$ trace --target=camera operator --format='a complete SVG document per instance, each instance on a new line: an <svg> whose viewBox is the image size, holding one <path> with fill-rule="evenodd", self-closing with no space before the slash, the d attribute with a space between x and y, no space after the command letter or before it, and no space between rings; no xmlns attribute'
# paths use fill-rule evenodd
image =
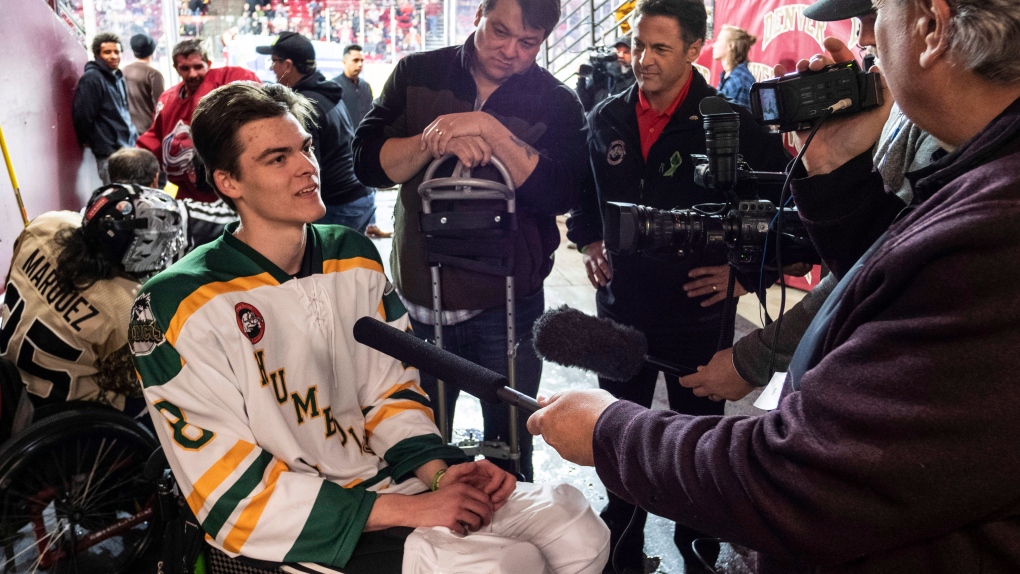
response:
<svg viewBox="0 0 1020 574"><path fill-rule="evenodd" d="M589 64L584 64L579 68L577 84L575 90L581 102L585 112L589 111L598 103L610 96L624 92L636 81L632 68L631 48L629 37L622 37L615 42L613 46L615 56L598 49L591 57Z"/></svg>
<svg viewBox="0 0 1020 574"><path fill-rule="evenodd" d="M681 379L681 384L692 389L696 396L707 396L715 400L740 400L757 387L763 387L769 383L774 371L785 371L801 337L837 282L836 277L830 274L785 314L783 320L749 333L734 344L733 348L719 351L706 366L699 367L697 373ZM875 146L874 163L881 174L888 191L897 195L909 205L913 195L912 189L904 174L924 167L947 153L947 146L913 124L894 104L881 136ZM805 10L805 16L817 21L836 21L857 17L862 25L857 45L864 49L875 50L874 24L877 14L870 0L819 0ZM853 57L844 44L833 37L825 41L835 62Z"/></svg>
<svg viewBox="0 0 1020 574"><path fill-rule="evenodd" d="M654 258L639 254L607 257L603 243L602 211L608 201L634 202L661 209L688 208L698 204L721 201L722 195L694 184L693 154L704 154L706 148L699 103L716 92L692 66L701 51L706 30L706 10L701 0L644 0L635 7L633 32L634 68L638 85L599 104L589 115L589 154L594 182L583 190L581 199L568 222L568 237L582 248L589 279L597 289L598 315L642 330L648 340L649 354L685 365L703 365L718 348L721 333L727 344L733 340L734 309L719 304L726 296L730 271L723 254L705 254L682 261L672 256ZM614 565L621 569L641 566L645 512L636 513L629 502L609 492L609 502L601 515L613 532ZM740 141L745 158L754 169L782 170L789 159L778 137L759 130L747 110L733 104L732 109L741 114ZM622 383L600 378L600 387L645 407L651 406L658 370L646 367L632 380ZM687 414L722 415L722 404L694 396L671 376L666 379L671 409ZM691 541L702 535L679 524L674 536L689 573L703 568L691 551ZM747 292L738 287L735 296Z"/></svg>
<svg viewBox="0 0 1020 574"><path fill-rule="evenodd" d="M1017 572L1020 568L1018 511L1020 459L1012 455L1020 428L1020 396L1016 383L1015 356L1020 344L1020 311L1015 294L1020 246L1020 66L1005 35L1020 28L1020 17L1012 0L898 0L878 4L875 36L885 84L907 117L956 151L909 176L914 192L911 208L884 190L880 174L872 168L871 147L886 120L884 108L864 112L821 126L795 175L794 198L821 254L840 281L797 349L779 408L759 417L694 417L644 409L596 391L574 391L555 396L528 423L570 461L595 465L606 487L650 510L763 552L762 572Z"/></svg>

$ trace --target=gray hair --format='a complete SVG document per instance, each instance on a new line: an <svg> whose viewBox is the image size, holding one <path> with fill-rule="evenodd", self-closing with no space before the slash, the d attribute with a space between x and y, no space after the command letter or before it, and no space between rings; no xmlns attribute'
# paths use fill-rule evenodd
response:
<svg viewBox="0 0 1020 574"><path fill-rule="evenodd" d="M1008 84L1020 81L1020 60L1016 53L1016 41L1020 36L1020 11L1015 0L947 0L953 14L949 32L950 52L967 70L995 83Z"/></svg>
<svg viewBox="0 0 1020 574"><path fill-rule="evenodd" d="M108 157L108 174L112 183L135 184L146 187L152 187L159 171L159 164L156 156L146 149L138 148L121 148Z"/></svg>

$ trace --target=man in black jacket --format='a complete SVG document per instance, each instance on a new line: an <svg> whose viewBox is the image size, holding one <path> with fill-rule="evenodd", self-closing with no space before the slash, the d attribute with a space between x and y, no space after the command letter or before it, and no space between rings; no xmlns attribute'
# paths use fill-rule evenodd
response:
<svg viewBox="0 0 1020 574"><path fill-rule="evenodd" d="M725 299L731 271L723 255L696 252L682 260L671 254L653 257L645 254L607 256L603 244L602 211L609 201L636 203L658 209L687 208L700 204L725 201L721 194L696 185L691 154L705 154L705 138L699 106L701 100L717 93L691 65L700 54L706 30L706 10L701 0L643 0L634 11L633 64L638 84L624 93L604 100L588 115L588 149L595 184L583 189L580 203L568 221L568 237L582 248L588 276L597 290L598 315L637 328L647 336L650 355L690 367L703 364L716 352L721 341L732 344L735 306L718 304ZM611 562L619 569L641 569L645 514L609 491L609 503L601 514L613 533L614 555ZM740 151L754 170L781 171L789 159L779 138L761 131L745 109L733 107L740 115ZM621 398L650 407L659 370L648 366L631 380L623 383L600 378L600 386ZM666 376L671 410L685 414L722 415L723 403L696 396L679 385L677 377ZM685 562L686 572L702 572L702 566L691 549L692 541L703 535L678 523L674 538ZM698 544L703 557L712 564L718 553L718 544ZM758 277L740 279L757 290ZM737 284L735 296L747 292Z"/></svg>
<svg viewBox="0 0 1020 574"><path fill-rule="evenodd" d="M342 102L342 87L335 82L326 80L322 73L317 71L314 47L308 39L294 32L282 32L273 45L256 47L258 53L271 55L272 68L280 84L287 86L309 99L316 111L315 125L306 126L313 139L313 148L320 167L321 194L327 210L326 214L318 223L341 224L364 233L375 211L373 190L365 186L354 176L351 146L354 130L348 111Z"/></svg>
<svg viewBox="0 0 1020 574"><path fill-rule="evenodd" d="M107 168L108 157L121 147L133 147L139 135L132 122L128 105L127 86L119 66L121 58L121 45L118 35L105 32L96 35L92 43L92 49L95 60L87 63L75 91L72 112L73 124L80 144L91 148L97 162L98 172L104 184L110 184Z"/></svg>

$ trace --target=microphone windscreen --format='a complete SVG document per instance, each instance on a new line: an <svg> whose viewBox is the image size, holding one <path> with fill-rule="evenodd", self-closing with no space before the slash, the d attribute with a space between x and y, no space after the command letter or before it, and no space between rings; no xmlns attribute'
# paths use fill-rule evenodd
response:
<svg viewBox="0 0 1020 574"><path fill-rule="evenodd" d="M354 324L353 334L356 341L428 373L488 403L500 403L497 390L508 384L506 377L439 348L412 335L371 317L363 317Z"/></svg>
<svg viewBox="0 0 1020 574"><path fill-rule="evenodd" d="M564 305L559 308L548 311L535 322L533 330L533 343L538 355L544 359L564 366L577 367L593 372L599 376L618 381L627 381L634 377L643 366L647 352L647 340L641 332L631 327L625 326L608 319L594 317Z"/></svg>

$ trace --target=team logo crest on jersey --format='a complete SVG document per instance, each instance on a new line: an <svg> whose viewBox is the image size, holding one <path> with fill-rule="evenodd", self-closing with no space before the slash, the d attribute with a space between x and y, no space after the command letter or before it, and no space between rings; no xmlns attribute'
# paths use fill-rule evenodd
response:
<svg viewBox="0 0 1020 574"><path fill-rule="evenodd" d="M607 161L611 166L619 165L622 161L626 152L625 144L623 140L615 140L610 145L607 154Z"/></svg>
<svg viewBox="0 0 1020 574"><path fill-rule="evenodd" d="M235 305L235 311L237 324L242 333L254 344L257 344L262 338L265 332L265 322L261 313L253 306L247 303L242 302Z"/></svg>
<svg viewBox="0 0 1020 574"><path fill-rule="evenodd" d="M151 309L150 295L146 293L138 297L131 308L131 318L128 335L131 352L136 356L146 356L152 353L155 348L162 344L165 340L163 331L157 324Z"/></svg>
<svg viewBox="0 0 1020 574"><path fill-rule="evenodd" d="M192 159L194 154L194 149L189 126L179 119L172 132L165 137L162 142L162 151L167 174L177 176L193 173Z"/></svg>

